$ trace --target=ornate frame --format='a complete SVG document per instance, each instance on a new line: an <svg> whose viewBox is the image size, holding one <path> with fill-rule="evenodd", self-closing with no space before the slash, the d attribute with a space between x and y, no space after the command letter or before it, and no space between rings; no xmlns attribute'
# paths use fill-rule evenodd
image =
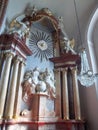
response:
<svg viewBox="0 0 98 130"><path fill-rule="evenodd" d="M55 31L53 33L53 37L54 43L53 47L54 45L53 49L54 47L54 53L53 51L55 57L56 56L60 56L60 52L59 45L60 39L59 38L60 28L58 27L59 25L59 23L57 19L48 8L41 8L43 9L39 10L32 15L34 16L29 17L31 16L27 16L22 20L24 21L28 20L29 21L32 23L33 22L39 21L44 18L48 18L52 23L54 27Z"/></svg>

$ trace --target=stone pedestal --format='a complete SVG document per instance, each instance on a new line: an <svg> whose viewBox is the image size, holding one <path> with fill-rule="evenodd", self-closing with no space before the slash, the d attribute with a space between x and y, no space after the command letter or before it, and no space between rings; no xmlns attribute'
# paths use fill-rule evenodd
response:
<svg viewBox="0 0 98 130"><path fill-rule="evenodd" d="M32 102L31 100L32 107L31 105L32 111L31 109L32 113L32 120L37 121L55 121L56 120L55 113L55 109L54 105L55 99L49 99L49 98L47 95L43 94L32 94Z"/></svg>

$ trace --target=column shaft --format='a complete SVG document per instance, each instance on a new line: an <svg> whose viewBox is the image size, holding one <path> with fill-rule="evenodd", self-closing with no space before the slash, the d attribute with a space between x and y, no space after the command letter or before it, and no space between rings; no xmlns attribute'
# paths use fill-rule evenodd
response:
<svg viewBox="0 0 98 130"><path fill-rule="evenodd" d="M6 117L9 119L11 119L13 116L14 105L15 97L16 89L17 81L18 73L19 63L19 59L16 57L15 57L13 65L13 69L11 82L9 90L8 101L7 108L6 109L7 113L6 111Z"/></svg>
<svg viewBox="0 0 98 130"><path fill-rule="evenodd" d="M0 76L1 78L1 74L3 69L1 68L3 68L4 58L4 53L1 52L0 55Z"/></svg>
<svg viewBox="0 0 98 130"><path fill-rule="evenodd" d="M63 89L62 87L63 95L63 117L65 120L69 120L69 103L68 90L67 76L67 68L63 69L62 68L63 80Z"/></svg>
<svg viewBox="0 0 98 130"><path fill-rule="evenodd" d="M54 74L55 74L56 86L56 96L55 107L56 117L57 115L60 119L62 117L61 108L61 77L60 73L61 75L60 69L55 69Z"/></svg>
<svg viewBox="0 0 98 130"><path fill-rule="evenodd" d="M76 121L77 120L81 120L81 114L80 109L80 105L79 92L77 78L77 67L73 67L72 69L71 67L72 72L73 86L74 98L74 102L75 116Z"/></svg>
<svg viewBox="0 0 98 130"><path fill-rule="evenodd" d="M21 106L20 102L21 104L22 90L21 83L23 78L24 68L24 64L25 66L24 62L20 62L19 67L18 75L17 84L16 93L15 100L14 109L14 113L13 117L17 119L19 117L20 109L20 104Z"/></svg>
<svg viewBox="0 0 98 130"><path fill-rule="evenodd" d="M1 77L0 88L1 86L0 95L0 118L4 117L3 116L4 107L6 98L7 89L8 85L8 81L10 72L11 65L13 54L9 53L8 54L7 52L6 57L4 65L3 70Z"/></svg>

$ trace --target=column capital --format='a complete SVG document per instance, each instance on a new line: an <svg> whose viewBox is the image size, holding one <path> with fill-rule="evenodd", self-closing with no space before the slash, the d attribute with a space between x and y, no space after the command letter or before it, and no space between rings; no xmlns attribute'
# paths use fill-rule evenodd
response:
<svg viewBox="0 0 98 130"><path fill-rule="evenodd" d="M19 56L15 56L13 59L13 62L16 63L21 62L22 57L21 59Z"/></svg>
<svg viewBox="0 0 98 130"><path fill-rule="evenodd" d="M10 52L6 52L5 55L7 57L14 57L14 53Z"/></svg>
<svg viewBox="0 0 98 130"><path fill-rule="evenodd" d="M77 70L77 66L73 66L75 67L70 67L71 70Z"/></svg>
<svg viewBox="0 0 98 130"><path fill-rule="evenodd" d="M25 66L26 64L23 58L20 63L22 63L20 64Z"/></svg>
<svg viewBox="0 0 98 130"><path fill-rule="evenodd" d="M72 73L73 75L76 71L77 73L77 66L73 67L70 67Z"/></svg>
<svg viewBox="0 0 98 130"><path fill-rule="evenodd" d="M56 68L58 69L54 69L54 73L55 72L57 73L61 71L61 68Z"/></svg>
<svg viewBox="0 0 98 130"><path fill-rule="evenodd" d="M67 72L68 71L68 67L64 67L66 68L61 68L62 73L63 72Z"/></svg>

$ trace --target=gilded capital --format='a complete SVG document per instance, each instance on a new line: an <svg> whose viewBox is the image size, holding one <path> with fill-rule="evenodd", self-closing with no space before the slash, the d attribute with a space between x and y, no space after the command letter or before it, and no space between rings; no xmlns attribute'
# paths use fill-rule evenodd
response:
<svg viewBox="0 0 98 130"><path fill-rule="evenodd" d="M5 53L5 57L7 58L11 58L14 57L14 53L10 52L6 52L8 53Z"/></svg>
<svg viewBox="0 0 98 130"><path fill-rule="evenodd" d="M68 71L68 67L64 67L66 68L61 68L62 73L63 72L67 72Z"/></svg>
<svg viewBox="0 0 98 130"><path fill-rule="evenodd" d="M13 60L14 63L17 63L21 61L21 58L19 56L15 56Z"/></svg>
<svg viewBox="0 0 98 130"><path fill-rule="evenodd" d="M61 68L56 68L58 69L54 69L54 72L57 73L61 71Z"/></svg>
<svg viewBox="0 0 98 130"><path fill-rule="evenodd" d="M77 66L73 67L70 67L72 74L76 74L74 73L77 72Z"/></svg>
<svg viewBox="0 0 98 130"><path fill-rule="evenodd" d="M21 66L25 66L26 64L24 60L22 59L20 63Z"/></svg>

